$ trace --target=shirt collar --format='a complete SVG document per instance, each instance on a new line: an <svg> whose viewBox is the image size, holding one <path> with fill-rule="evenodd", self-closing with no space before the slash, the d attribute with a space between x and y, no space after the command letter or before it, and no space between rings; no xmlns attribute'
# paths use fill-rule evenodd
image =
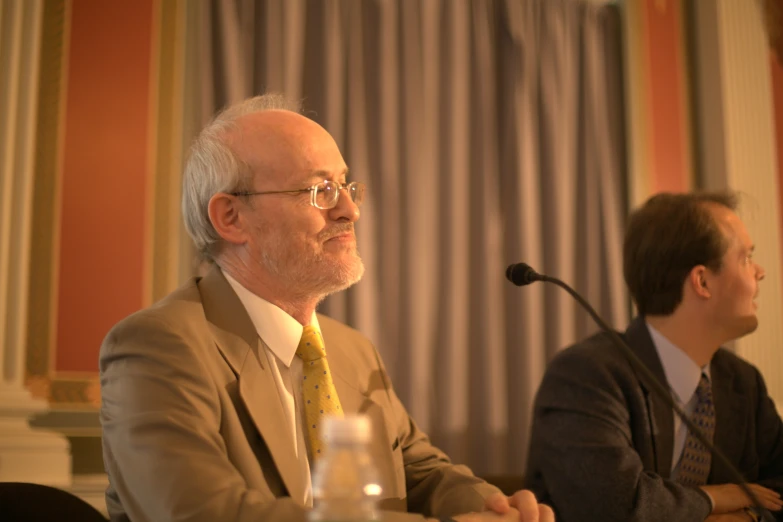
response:
<svg viewBox="0 0 783 522"><path fill-rule="evenodd" d="M290 367L292 361L303 333L303 326L295 319L280 308L253 293L238 282L231 276L227 272L223 271L224 276L236 293L246 310L257 331L258 335L267 346L286 367ZM314 311L309 323L321 332L317 317Z"/></svg>
<svg viewBox="0 0 783 522"><path fill-rule="evenodd" d="M693 396L698 386L702 372L710 379L710 363L701 368L681 349L670 341L662 334L648 323L646 323L661 362L670 388L675 394L681 404L687 404Z"/></svg>

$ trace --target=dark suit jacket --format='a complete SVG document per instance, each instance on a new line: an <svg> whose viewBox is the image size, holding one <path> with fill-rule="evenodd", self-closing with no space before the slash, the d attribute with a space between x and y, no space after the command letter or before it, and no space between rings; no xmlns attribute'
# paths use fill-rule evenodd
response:
<svg viewBox="0 0 783 522"><path fill-rule="evenodd" d="M712 509L708 497L697 488L684 487L668 479L672 465L674 413L650 390L650 386L633 369L625 357L602 332L563 351L549 365L536 398L527 474L528 485L542 501L555 507L560 522L653 521L702 522ZM716 418L715 444L743 474L748 481L759 483L783 493L783 425L757 369L725 349L720 349L710 362ZM662 365L643 319L637 317L623 335L627 343L661 382L666 382ZM726 467L713 457L708 484L736 483Z"/></svg>
<svg viewBox="0 0 783 522"><path fill-rule="evenodd" d="M306 512L302 505L305 487L286 425L286 417L264 354L264 346L240 301L219 269L214 269L202 279L196 278L152 307L132 315L113 328L101 347L100 360L104 459L110 482L106 497L111 520L141 522L213 522L304 521ZM438 517L482 509L485 497L498 490L472 475L466 467L453 465L418 428L396 396L373 345L357 331L321 315L319 321L328 352L329 364L343 409L349 413L366 413L372 420L374 434L370 449L381 476L387 521L421 521L423 517L405 514L406 510Z"/></svg>

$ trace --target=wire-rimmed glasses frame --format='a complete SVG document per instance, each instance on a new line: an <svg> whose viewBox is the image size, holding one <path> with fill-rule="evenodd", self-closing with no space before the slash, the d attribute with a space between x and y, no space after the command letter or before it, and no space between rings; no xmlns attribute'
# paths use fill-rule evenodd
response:
<svg viewBox="0 0 783 522"><path fill-rule="evenodd" d="M343 189L347 190L351 199L357 207L361 205L366 187L365 183L355 181L345 184L341 184L335 181L329 180L324 180L307 188L291 190L248 192L250 191L233 192L228 194L235 196L250 196L276 194L297 194L310 192L310 204L318 209L327 210L334 208L338 203L340 194Z"/></svg>

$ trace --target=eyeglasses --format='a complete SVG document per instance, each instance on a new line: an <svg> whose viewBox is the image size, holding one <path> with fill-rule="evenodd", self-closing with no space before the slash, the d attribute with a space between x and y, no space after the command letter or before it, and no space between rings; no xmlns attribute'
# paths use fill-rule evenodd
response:
<svg viewBox="0 0 783 522"><path fill-rule="evenodd" d="M270 191L258 192L234 192L229 194L236 196L249 196L275 194L296 194L310 192L311 196L310 200L310 204L317 208L326 210L334 208L338 202L341 190L346 189L352 201L359 207L362 203L366 186L363 182L353 182L345 184L341 184L335 181L328 180L324 180L308 188L296 190Z"/></svg>

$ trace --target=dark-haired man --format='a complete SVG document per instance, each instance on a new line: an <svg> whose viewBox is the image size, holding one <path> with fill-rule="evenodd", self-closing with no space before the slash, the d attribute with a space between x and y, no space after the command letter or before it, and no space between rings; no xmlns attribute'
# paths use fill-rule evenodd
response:
<svg viewBox="0 0 783 522"><path fill-rule="evenodd" d="M624 277L639 312L622 337L658 379L670 389L672 396L742 473L763 504L782 520L780 494L783 490L783 424L756 368L720 346L756 330L756 295L765 271L752 259L754 246L736 210L736 197L731 194L657 194L631 215L624 242ZM711 522L756 519L749 500L726 468L698 442L666 403L652 393L649 385L603 332L561 352L550 364L536 398L527 476L529 485L542 502L550 502L563 522L644 521Z"/></svg>

